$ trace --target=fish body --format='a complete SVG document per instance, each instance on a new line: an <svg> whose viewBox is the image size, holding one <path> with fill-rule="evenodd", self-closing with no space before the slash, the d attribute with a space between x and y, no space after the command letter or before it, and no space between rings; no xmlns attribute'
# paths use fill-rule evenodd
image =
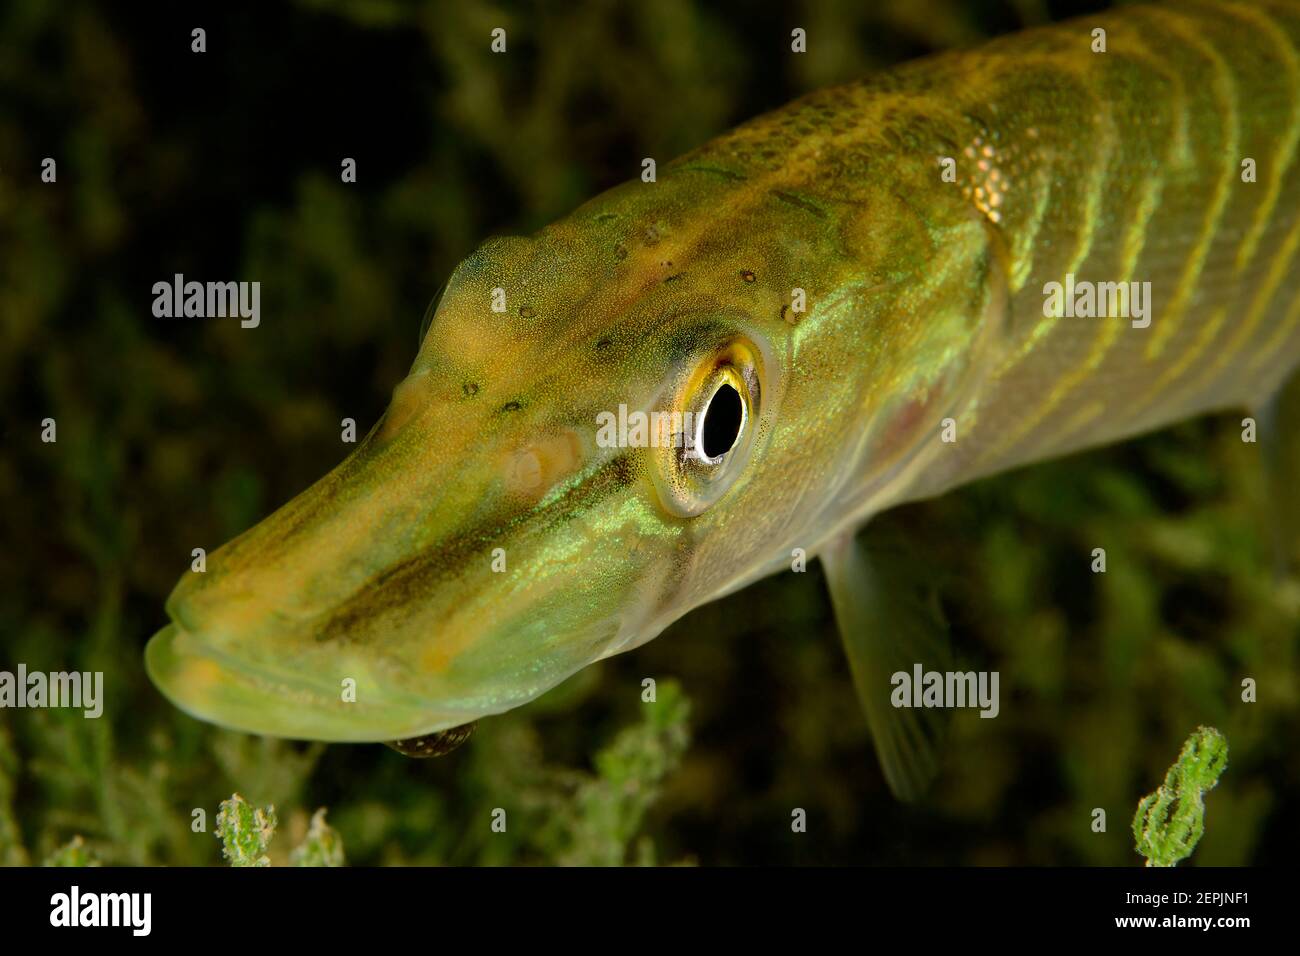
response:
<svg viewBox="0 0 1300 956"><path fill-rule="evenodd" d="M1295 174L1300 121L1300 7L1290 3L1195 3L1141 7L1005 37L977 49L922 60L863 83L822 91L720 138L679 165L747 178L736 191L766 192L823 212L848 251L860 236L878 242L882 215L895 223L887 246L849 251L840 270L818 270L790 255L775 257L769 277L819 283L812 296L820 306L798 322L787 350L827 384L846 379L844 447L880 423L875 376L894 376L891 396L915 394L916 381L891 362L897 336L932 348L912 355L932 382L945 363L944 348L968 349L964 398L947 402L959 437L886 497L873 497L874 457L836 464L841 473L867 478L865 512L934 494L996 471L1121 439L1214 409L1258 406L1272 396L1300 357L1300 182ZM1147 319L1044 316L1048 285L1127 285L1150 283ZM856 325L859 300L873 296L893 301ZM936 299L965 305L956 319L928 307ZM955 182L939 182L946 158L955 160ZM1106 52L1093 52L1093 30L1106 30ZM1247 159L1258 176L1242 180Z"/></svg>
<svg viewBox="0 0 1300 956"><path fill-rule="evenodd" d="M434 733L524 704L587 664L646 642L690 610L788 566L794 553L833 555L874 514L998 471L1131 436L1201 412L1266 402L1300 358L1300 276L1292 266L1300 235L1300 4L1197 2L1125 10L1010 36L970 51L947 53L857 83L817 92L731 131L659 170L657 181L622 184L532 236L492 239L454 270L411 368L377 427L335 471L209 558L206 572L186 574L167 603L172 622L151 641L146 664L163 693L196 716L249 732L342 741L398 740ZM705 424L665 445L602 442L599 423L621 408L680 415ZM1093 318L1074 290L1105 285L1113 313ZM842 593L842 623L888 620ZM1073 314L1044 314L1055 282Z"/></svg>

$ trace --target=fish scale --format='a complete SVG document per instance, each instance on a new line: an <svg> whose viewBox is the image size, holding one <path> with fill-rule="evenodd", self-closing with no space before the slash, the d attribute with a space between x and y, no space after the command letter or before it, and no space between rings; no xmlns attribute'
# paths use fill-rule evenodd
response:
<svg viewBox="0 0 1300 956"><path fill-rule="evenodd" d="M1117 134L1124 155L1099 179L1100 213L1066 205L1064 214L1090 224L1094 237L1087 256L1071 270L1044 255L1012 305L1029 328L1033 346L1016 354L979 399L980 410L1005 409L1006 415L983 415L979 426L1003 432L977 458L979 472L1110 441L1209 409L1257 402L1268 396L1297 358L1295 336L1276 343L1272 354L1261 354L1255 328L1277 326L1295 291L1297 277L1289 268L1252 316L1247 305L1274 263L1289 267L1291 251L1282 235L1294 226L1300 201L1295 185L1294 137L1300 118L1294 74L1283 68L1296 56L1295 10L1250 9L1244 17L1235 5L1195 4L1172 9L1140 8L1096 21L1108 29L1108 53L1096 55L1080 42L1076 55L1101 86L1113 81L1117 62L1130 63L1132 72L1181 76L1187 99L1156 95L1131 108L1142 87L1104 100L1121 106ZM1152 327L1134 330L1113 319L1042 318L1042 284L1060 280L1066 271L1094 281L1151 281ZM1190 156L1180 163L1172 115L1183 103L1193 115ZM1123 232L1139 218L1140 253L1134 258L1122 255ZM1260 182L1242 183L1240 161L1248 156L1257 160ZM1073 429L1061 425L1081 402L1088 413ZM1135 201L1133 187L1149 189L1152 202ZM1247 371L1256 359L1267 362L1266 375ZM1252 253L1239 260L1238 253L1253 235ZM1233 93L1227 101L1214 96L1216 88ZM1044 361L1060 374L1040 375Z"/></svg>

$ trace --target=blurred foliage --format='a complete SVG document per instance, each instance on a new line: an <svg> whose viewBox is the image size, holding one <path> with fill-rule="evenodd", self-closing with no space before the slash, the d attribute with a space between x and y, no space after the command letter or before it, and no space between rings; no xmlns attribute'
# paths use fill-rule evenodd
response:
<svg viewBox="0 0 1300 956"><path fill-rule="evenodd" d="M661 781L677 767L689 741L689 706L677 682L667 681L658 687L655 700L645 710L642 724L623 730L614 741L594 756L596 775L567 773L553 776L550 785L530 787L531 806L543 812L540 822L538 849L550 849L556 862L567 865L616 865L628 862L628 847L640 828L642 820L659 795ZM645 839L637 847L637 863L654 864L654 844Z"/></svg>
<svg viewBox="0 0 1300 956"><path fill-rule="evenodd" d="M223 858L233 867L265 867L273 865L269 850L279 822L274 806L255 807L236 792L228 799L221 802L216 821L216 836L221 841ZM326 809L321 807L313 814L302 842L288 854L288 863L293 866L316 867L339 867L345 864L341 835L326 823Z"/></svg>
<svg viewBox="0 0 1300 956"><path fill-rule="evenodd" d="M88 849L83 838L79 835L74 837L63 846L58 848L45 859L44 865L48 867L92 867L100 865L99 861Z"/></svg>
<svg viewBox="0 0 1300 956"><path fill-rule="evenodd" d="M216 820L216 834L222 843L222 854L232 867L265 867L270 865L270 860L266 853L278 824L278 819L274 806L254 807L236 792L231 798L222 801Z"/></svg>
<svg viewBox="0 0 1300 956"><path fill-rule="evenodd" d="M172 709L146 680L140 654L193 547L219 545L313 482L340 458L339 419L374 423L411 358L423 308L454 265L490 234L531 231L638 171L641 156L669 157L801 93L925 53L1087 9L1087 4L943 0L614 4L332 1L155 9L133 19L119 6L13 0L0 6L0 536L0 668L103 670L107 711L99 721L61 710L0 712L0 862L42 860L70 842L108 864L219 864L216 841L190 830L191 814L238 790L255 806L275 804L292 847L311 829L306 807L326 806L354 864L616 863L1132 864L1128 828L1092 833L1093 807L1123 820L1190 727L1213 723L1234 743L1234 770L1215 793L1216 817L1197 850L1197 864L1289 862L1298 840L1297 682L1296 587L1278 588L1269 563L1266 484L1233 415L1196 421L1123 445L1015 472L883 516L884 531L909 539L942 576L942 599L963 664L1002 672L1002 714L994 721L957 713L944 769L926 804L901 807L884 786L837 640L819 570L780 575L690 615L647 646L589 668L530 706L483 722L469 745L436 761L409 760L383 747L307 745L228 734ZM151 283L178 273L262 280L262 325L253 335L232 322L166 322L151 317ZM486 36L498 24L509 30L509 54L490 55ZM792 26L809 29L810 54L786 54ZM658 678L660 702L642 711L641 681ZM359 182L339 183L341 157L357 158ZM189 52L193 26L208 29L208 53ZM39 181L44 156L58 158L58 183ZM1092 548L1107 548L1107 573L1088 572ZM1259 703L1241 703L1242 678L1258 680ZM44 417L58 419L57 444L39 442ZM808 832L791 833L791 808L807 810ZM488 827L494 807L510 814L505 834ZM693 744L685 751L687 696Z"/></svg>
<svg viewBox="0 0 1300 956"><path fill-rule="evenodd" d="M313 813L305 841L291 853L290 861L294 866L317 867L339 867L345 864L343 845L339 833L326 823L326 810L322 808Z"/></svg>
<svg viewBox="0 0 1300 956"><path fill-rule="evenodd" d="M1199 727L1186 741L1177 760L1167 773L1163 785L1140 801L1133 820L1135 847L1147 860L1147 866L1171 866L1190 855L1203 835L1205 826L1204 792L1214 788L1227 764L1228 748L1226 740L1215 728Z"/></svg>

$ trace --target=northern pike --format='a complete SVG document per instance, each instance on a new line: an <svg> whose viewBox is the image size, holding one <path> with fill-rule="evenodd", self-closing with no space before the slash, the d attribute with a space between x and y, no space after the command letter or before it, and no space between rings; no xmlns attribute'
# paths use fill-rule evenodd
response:
<svg viewBox="0 0 1300 956"><path fill-rule="evenodd" d="M889 784L903 797L917 796L935 769L927 718L890 705L890 673L943 658L943 624L854 537L873 515L997 472L1125 438L1223 408L1266 409L1300 358L1300 168L1300 3L1190 1L1136 7L1019 33L812 94L736 128L644 178L613 188L533 236L491 239L455 269L433 308L415 360L377 425L337 468L185 576L166 602L170 621L146 649L148 672L170 700L197 717L246 732L334 741L416 741L405 750L430 753L477 719L521 706L594 661L640 646L691 610L790 566L800 554L822 559L854 680Z"/></svg>

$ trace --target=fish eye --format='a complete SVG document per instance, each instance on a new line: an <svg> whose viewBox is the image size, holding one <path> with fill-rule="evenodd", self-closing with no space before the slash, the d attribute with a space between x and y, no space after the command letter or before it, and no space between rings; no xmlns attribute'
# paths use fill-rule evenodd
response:
<svg viewBox="0 0 1300 956"><path fill-rule="evenodd" d="M653 471L660 498L668 511L685 518L700 514L725 495L743 473L750 456L761 408L763 372L759 350L749 341L737 338L697 355L683 365L664 394L674 423L681 421L681 430L654 450L655 465Z"/></svg>
<svg viewBox="0 0 1300 956"><path fill-rule="evenodd" d="M740 394L734 386L727 382L723 382L709 401L698 423L694 444L705 459L711 462L716 461L734 447L745 426L746 411Z"/></svg>

